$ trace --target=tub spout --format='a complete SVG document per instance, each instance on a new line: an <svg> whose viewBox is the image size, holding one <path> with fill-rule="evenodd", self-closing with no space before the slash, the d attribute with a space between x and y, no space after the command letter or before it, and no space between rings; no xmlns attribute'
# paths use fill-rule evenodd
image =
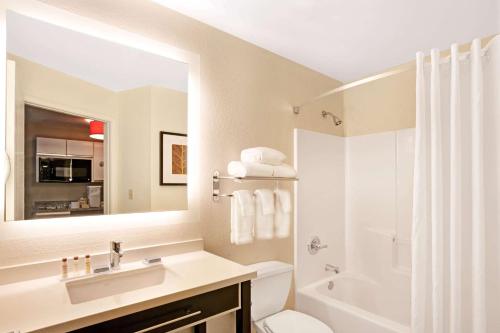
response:
<svg viewBox="0 0 500 333"><path fill-rule="evenodd" d="M340 273L340 268L337 266L329 264L326 264L325 267L325 271L328 272L334 272L336 274Z"/></svg>

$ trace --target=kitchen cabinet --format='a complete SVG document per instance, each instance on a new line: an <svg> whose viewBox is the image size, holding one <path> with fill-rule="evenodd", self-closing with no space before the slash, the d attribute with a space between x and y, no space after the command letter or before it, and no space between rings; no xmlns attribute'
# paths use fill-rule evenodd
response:
<svg viewBox="0 0 500 333"><path fill-rule="evenodd" d="M80 156L84 156L89 157L93 156L93 142L89 141L70 140L66 140L67 144L67 155Z"/></svg>
<svg viewBox="0 0 500 333"><path fill-rule="evenodd" d="M66 141L68 140L63 139L47 138L41 137L36 138L36 150L37 154L60 155L66 155Z"/></svg>

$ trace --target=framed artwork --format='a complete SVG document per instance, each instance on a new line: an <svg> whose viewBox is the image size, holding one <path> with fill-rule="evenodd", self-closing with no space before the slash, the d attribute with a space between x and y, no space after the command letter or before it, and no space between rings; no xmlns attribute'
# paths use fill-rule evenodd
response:
<svg viewBox="0 0 500 333"><path fill-rule="evenodd" d="M187 134L176 133L161 131L160 134L160 185L164 186L173 185L183 186L187 185Z"/></svg>

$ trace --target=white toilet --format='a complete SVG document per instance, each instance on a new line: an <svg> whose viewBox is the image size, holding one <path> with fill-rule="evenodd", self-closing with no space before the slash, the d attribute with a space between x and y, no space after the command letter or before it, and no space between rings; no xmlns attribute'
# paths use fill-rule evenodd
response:
<svg viewBox="0 0 500 333"><path fill-rule="evenodd" d="M291 310L283 310L291 285L293 266L289 264L276 261L268 261L248 266L257 271L257 278L252 280L251 291L251 314L257 333L334 333L327 325L315 318L299 312Z"/></svg>

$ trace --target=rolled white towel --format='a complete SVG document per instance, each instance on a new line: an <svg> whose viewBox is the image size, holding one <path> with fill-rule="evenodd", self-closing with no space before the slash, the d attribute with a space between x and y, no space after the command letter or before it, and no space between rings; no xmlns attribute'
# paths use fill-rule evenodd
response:
<svg viewBox="0 0 500 333"><path fill-rule="evenodd" d="M271 148L265 147L257 147L245 149L241 151L241 155L240 157L242 162L248 162L265 164L274 165L280 165L286 160L286 155L279 151Z"/></svg>
<svg viewBox="0 0 500 333"><path fill-rule="evenodd" d="M238 245L251 243L253 239L255 216L255 208L252 194L247 190L234 191L231 200L231 243Z"/></svg>
<svg viewBox="0 0 500 333"><path fill-rule="evenodd" d="M227 170L229 175L236 177L258 176L259 177L269 177L273 176L273 166L264 164L246 162L236 161L231 161L228 165Z"/></svg>
<svg viewBox="0 0 500 333"><path fill-rule="evenodd" d="M276 237L281 238L287 238L290 234L290 225L291 205L290 192L280 189L276 189L274 193L275 193L275 213L274 217L275 233Z"/></svg>
<svg viewBox="0 0 500 333"><path fill-rule="evenodd" d="M296 177L297 173L295 169L291 166L286 164L281 164L283 165L275 166L274 165L273 176L276 177L288 177L293 178L291 177Z"/></svg>
<svg viewBox="0 0 500 333"><path fill-rule="evenodd" d="M275 212L274 195L272 191L268 189L258 189L254 192L255 196L256 219L255 228L255 235L257 239L272 239L274 234L274 214Z"/></svg>

